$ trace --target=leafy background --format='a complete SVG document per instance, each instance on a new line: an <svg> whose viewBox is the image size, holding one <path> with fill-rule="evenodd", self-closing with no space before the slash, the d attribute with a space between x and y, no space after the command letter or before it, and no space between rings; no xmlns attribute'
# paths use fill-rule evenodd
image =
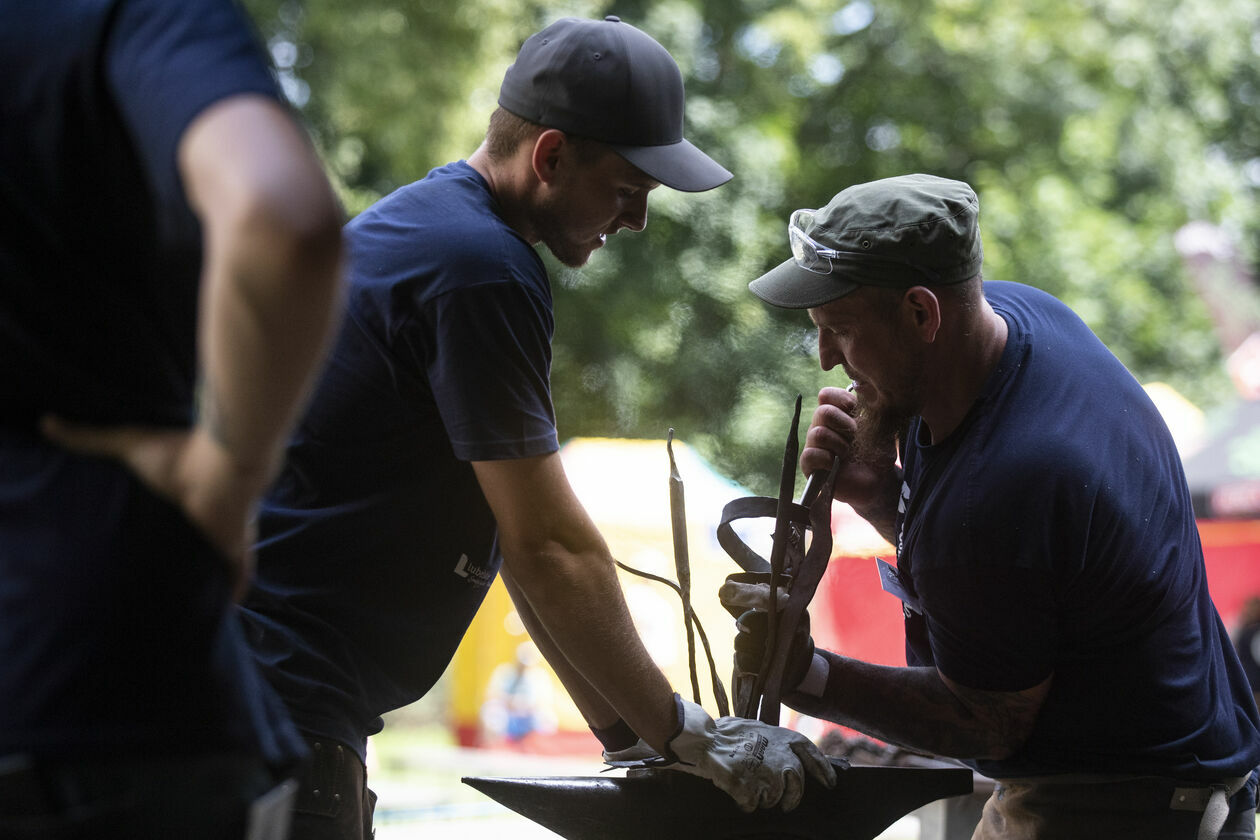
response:
<svg viewBox="0 0 1260 840"><path fill-rule="evenodd" d="M470 155L480 141L504 70L526 36L558 17L618 15L661 41L678 59L687 85L687 137L737 174L733 182L708 194L654 193L646 232L616 237L581 271L550 262L558 307L553 382L561 434L661 438L670 426L723 472L758 492L773 494L793 399L804 393L807 414L817 388L836 379L818 370L813 335L803 313L770 310L747 293L747 282L787 256L785 221L792 208L820 206L845 185L918 170L968 181L980 193L988 279L1012 279L1044 288L1072 305L1142 382L1164 380L1204 408L1223 403L1234 393L1221 359L1260 323L1254 272L1260 235L1260 6L1248 0L859 0L843 4L803 0L628 0L621 2L506 0L245 0L351 214L437 165ZM1199 256L1189 260L1177 247L1182 230L1199 230Z"/></svg>

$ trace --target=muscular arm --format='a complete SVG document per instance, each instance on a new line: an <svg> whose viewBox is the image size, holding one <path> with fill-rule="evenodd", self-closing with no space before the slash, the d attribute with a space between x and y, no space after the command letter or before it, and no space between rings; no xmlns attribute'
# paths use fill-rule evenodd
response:
<svg viewBox="0 0 1260 840"><path fill-rule="evenodd" d="M289 114L276 101L244 93L221 100L198 115L183 133L178 146L178 166L189 202L202 225L204 251L198 338L201 385L197 420L191 431L137 427L89 428L45 418L43 430L52 439L71 449L121 459L155 492L175 502L228 557L239 596L248 578L249 521L255 501L272 476L284 439L318 365L340 307L341 213L313 150Z"/></svg>
<svg viewBox="0 0 1260 840"><path fill-rule="evenodd" d="M607 728L618 721L618 713L603 697L569 662L534 612L528 601L512 576L509 568L503 567L501 577L517 611L532 640L542 653L585 719L596 728Z"/></svg>
<svg viewBox="0 0 1260 840"><path fill-rule="evenodd" d="M263 97L244 95L223 100L202 113L186 131L179 148L179 163L189 200L203 227L204 252L199 340L203 389L198 420L241 471L268 475L311 379L338 309L340 293L341 214L313 151L289 115L276 103Z"/></svg>
<svg viewBox="0 0 1260 840"><path fill-rule="evenodd" d="M524 604L546 636L534 638L554 666L560 654L557 671L567 673L566 688L579 688L574 698L584 714L606 714L600 699L654 748L663 751L678 722L671 686L646 651L632 623L607 546L570 487L558 454L516 460L474 462L473 467L498 523L506 577L518 606ZM612 721L588 717L589 722L600 727Z"/></svg>
<svg viewBox="0 0 1260 840"><path fill-rule="evenodd" d="M965 759L999 759L1011 756L1027 739L1052 682L1052 676L1030 689L1011 692L983 691L962 686L929 667L897 667L876 665L822 651L830 667L825 696L817 699L796 692L785 700L798 711L849 726L885 741L928 754Z"/></svg>

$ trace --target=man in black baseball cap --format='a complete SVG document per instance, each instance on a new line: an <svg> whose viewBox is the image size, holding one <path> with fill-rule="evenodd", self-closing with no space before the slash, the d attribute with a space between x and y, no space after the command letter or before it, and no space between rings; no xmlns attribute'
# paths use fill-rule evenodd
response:
<svg viewBox="0 0 1260 840"><path fill-rule="evenodd" d="M672 56L649 35L611 15L600 21L569 18L559 20L529 38L504 76L498 105L525 120L603 143L657 182L681 191L704 191L725 183L733 176L683 137L684 91L681 74Z"/></svg>
<svg viewBox="0 0 1260 840"><path fill-rule="evenodd" d="M365 741L382 727L381 714L422 697L442 674L499 569L521 619L611 756L622 758L654 750L712 781L745 808L796 805L808 774L833 783L832 767L803 735L751 721L711 718L700 706L681 700L648 654L631 620L607 546L569 485L561 461L549 382L553 312L549 277L535 245L542 243L565 265L581 267L611 234L645 227L649 192L661 184L692 191L714 188L732 176L683 138L682 76L670 55L646 34L614 18L558 21L528 40L508 72L484 142L468 159L443 166L376 203L346 226L353 260L347 320L298 432L287 449L285 469L261 507L257 580L241 612L263 672L284 698L314 757L301 788L293 836L361 840L370 832L372 797L365 787ZM747 743L764 744L761 761L738 761Z"/></svg>
<svg viewBox="0 0 1260 840"><path fill-rule="evenodd" d="M1197 528L1178 452L1161 417L1138 382L1069 308L1043 291L1012 282L982 282L977 196L966 183L927 175L907 175L848 187L821 209L793 212L787 233L793 257L750 283L756 296L779 307L806 309L817 330L821 367L844 369L855 389L823 388L800 459L806 474L838 464L834 498L850 504L896 548L897 567L884 570L885 588L903 601L908 668L881 667L815 648L803 637L789 660L784 701L805 714L832 720L913 750L961 759L998 783L975 834L976 839L1253 838L1260 721L1250 687L1209 594ZM741 618L740 670L755 671L760 663L764 621ZM732 607L759 609L768 600L768 587L727 585L719 596Z"/></svg>

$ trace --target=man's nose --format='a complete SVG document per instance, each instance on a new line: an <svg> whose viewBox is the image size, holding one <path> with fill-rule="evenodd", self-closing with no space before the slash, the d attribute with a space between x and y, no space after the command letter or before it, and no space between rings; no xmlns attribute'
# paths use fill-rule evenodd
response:
<svg viewBox="0 0 1260 840"><path fill-rule="evenodd" d="M818 342L818 352L821 369L825 371L829 371L838 366L842 366L844 361L843 353L829 341L825 335L820 334Z"/></svg>
<svg viewBox="0 0 1260 840"><path fill-rule="evenodd" d="M643 230L646 226L648 211L647 202L648 198L646 193L636 198L626 209L619 218L618 221L621 226L637 232Z"/></svg>

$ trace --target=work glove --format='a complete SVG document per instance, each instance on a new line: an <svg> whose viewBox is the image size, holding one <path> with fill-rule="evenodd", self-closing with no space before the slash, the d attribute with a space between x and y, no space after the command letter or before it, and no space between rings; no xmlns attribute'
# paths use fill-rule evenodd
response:
<svg viewBox="0 0 1260 840"><path fill-rule="evenodd" d="M737 674L756 674L760 672L769 636L769 617L766 611L769 603L769 575L761 573L738 573L729 576L719 590L719 599L723 606L737 618L736 627L734 666ZM809 614L805 612L797 626L783 671L783 691L793 691L805 677L813 661L815 648L810 632ZM778 589L778 608L780 612L786 605L788 595L781 585Z"/></svg>
<svg viewBox="0 0 1260 840"><path fill-rule="evenodd" d="M786 812L795 809L802 798L806 773L828 788L834 787L836 779L835 769L811 741L799 733L746 718L723 717L715 721L703 708L674 694L680 721L680 730L668 741L666 759L674 761L666 767L705 778L732 797L740 809L747 812L779 805Z"/></svg>
<svg viewBox="0 0 1260 840"><path fill-rule="evenodd" d="M749 609L768 610L770 573L742 572L728 575L718 592L719 601L733 617L738 618ZM786 586L790 579L781 575L781 582L777 590L777 607L781 612L787 605L789 596Z"/></svg>
<svg viewBox="0 0 1260 840"><path fill-rule="evenodd" d="M612 751L604 750L602 756L605 763L615 767L638 765L649 759L659 759L658 753L642 739L638 739L636 743L624 749Z"/></svg>
<svg viewBox="0 0 1260 840"><path fill-rule="evenodd" d="M760 672L768 640L769 615L762 610L749 610L741 615L736 623L737 634L734 640L734 668L738 674L756 674ZM813 663L815 648L810 632L809 617L806 612L798 624L783 670L783 692L790 692L796 689L804 679Z"/></svg>

